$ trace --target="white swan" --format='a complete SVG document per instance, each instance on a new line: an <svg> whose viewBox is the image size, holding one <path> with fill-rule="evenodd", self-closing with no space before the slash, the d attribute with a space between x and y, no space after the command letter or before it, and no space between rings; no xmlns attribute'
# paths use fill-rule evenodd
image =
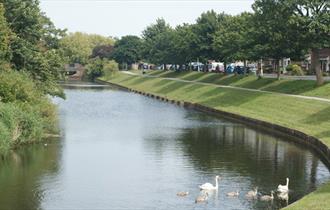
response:
<svg viewBox="0 0 330 210"><path fill-rule="evenodd" d="M271 196L267 195L261 196L260 199L262 201L270 201L274 199L274 195L273 197L274 192L272 190L271 192Z"/></svg>
<svg viewBox="0 0 330 210"><path fill-rule="evenodd" d="M217 175L215 178L216 185L214 186L210 183L206 183L202 185L199 186L200 190L217 190L218 188L218 179L220 179L219 175L218 177Z"/></svg>
<svg viewBox="0 0 330 210"><path fill-rule="evenodd" d="M289 190L288 186L289 184L289 178L286 178L286 185L280 185L282 184L278 185L278 187L277 191L280 192L288 192Z"/></svg>
<svg viewBox="0 0 330 210"><path fill-rule="evenodd" d="M288 201L289 197L287 192L281 192L279 193L278 193L277 197L282 200Z"/></svg>
<svg viewBox="0 0 330 210"><path fill-rule="evenodd" d="M258 187L255 187L254 190L249 191L246 195L246 198L251 199L256 199L257 197L258 191Z"/></svg>

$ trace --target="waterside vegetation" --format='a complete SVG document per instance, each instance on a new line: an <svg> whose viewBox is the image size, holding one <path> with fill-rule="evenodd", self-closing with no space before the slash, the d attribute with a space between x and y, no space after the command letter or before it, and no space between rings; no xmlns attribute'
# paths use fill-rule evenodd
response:
<svg viewBox="0 0 330 210"><path fill-rule="evenodd" d="M64 31L55 28L53 24L40 10L38 1L9 1L5 0L0 2L0 111L0 153L5 153L21 144L39 141L49 134L54 134L57 130L57 115L55 106L51 102L49 96L58 96L64 98L63 90L56 83L61 77L60 71L63 66L63 59L62 52L59 48L59 39L64 35Z"/></svg>

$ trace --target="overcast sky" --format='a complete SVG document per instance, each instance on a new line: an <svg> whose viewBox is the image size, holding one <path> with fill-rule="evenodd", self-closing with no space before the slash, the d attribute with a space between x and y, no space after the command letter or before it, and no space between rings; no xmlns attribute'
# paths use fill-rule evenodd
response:
<svg viewBox="0 0 330 210"><path fill-rule="evenodd" d="M100 34L106 36L114 36L118 37L126 35L141 35L141 32L149 25L155 22L158 17L163 17L172 27L184 23L194 23L196 19L201 13L212 9L218 12L225 12L229 14L237 14L246 11L251 11L252 0L165 0L79 0L40 0L42 10L54 23L58 28L67 29L71 32L79 31L83 32Z"/></svg>

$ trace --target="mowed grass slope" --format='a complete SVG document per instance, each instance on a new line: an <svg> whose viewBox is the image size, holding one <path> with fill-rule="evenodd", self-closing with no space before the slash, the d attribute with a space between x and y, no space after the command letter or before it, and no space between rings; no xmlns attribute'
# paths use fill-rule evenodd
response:
<svg viewBox="0 0 330 210"><path fill-rule="evenodd" d="M172 81L160 78L150 78L123 74L119 73L113 78L108 81L138 90L152 93L172 99L197 103L221 110L277 124L298 130L321 139L324 143L330 147L330 103L306 99L301 99L274 93L265 93L215 87L210 85L188 83L177 81Z"/></svg>
<svg viewBox="0 0 330 210"><path fill-rule="evenodd" d="M316 81L300 80L292 80L284 79L278 80L274 78L267 78L259 79L255 76L231 75L227 75L212 73L207 73L192 71L177 72L171 71L149 71L148 75L154 76L163 77L177 78L185 80L202 82L214 84L232 86L239 87L269 91L290 94L294 94L301 95L318 97L330 99L330 83L328 82L324 85L320 87L316 87Z"/></svg>

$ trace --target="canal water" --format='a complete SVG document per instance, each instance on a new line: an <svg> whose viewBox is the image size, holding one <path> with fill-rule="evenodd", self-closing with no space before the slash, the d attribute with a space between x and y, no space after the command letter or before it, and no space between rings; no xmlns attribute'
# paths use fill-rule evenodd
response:
<svg viewBox="0 0 330 210"><path fill-rule="evenodd" d="M289 138L279 137L256 130L237 123L135 94L118 90L101 88L85 89L66 89L67 100L53 99L59 107L61 138L42 144L24 147L0 159L0 209L20 210L25 209L133 209L144 210L162 209L166 210L175 209L251 209L255 210L268 209L279 209L299 199L330 179L329 170L315 154L303 147L289 142ZM285 184L286 177L290 178L288 200L282 200L276 194L273 201L247 200L245 194L257 186L260 193L269 195L271 190L276 190L278 184ZM209 194L208 203L195 204L195 198L201 193L198 186L206 182L214 183L215 175L221 176L218 191ZM226 193L238 190L241 194L234 198L227 197ZM179 198L176 194L181 191L189 191L189 196Z"/></svg>

